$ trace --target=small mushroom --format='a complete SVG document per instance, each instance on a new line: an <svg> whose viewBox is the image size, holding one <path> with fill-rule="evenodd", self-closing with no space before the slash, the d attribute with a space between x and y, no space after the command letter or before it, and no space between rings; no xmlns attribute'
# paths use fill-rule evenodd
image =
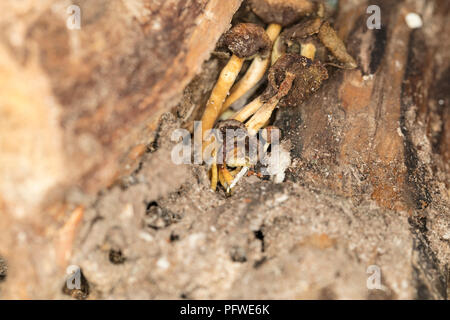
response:
<svg viewBox="0 0 450 320"><path fill-rule="evenodd" d="M231 118L232 119L243 122L246 120L256 112L264 103L260 94L258 97L257 97L248 104L234 114Z"/></svg>
<svg viewBox="0 0 450 320"><path fill-rule="evenodd" d="M252 23L239 23L226 33L224 35L223 39L224 43L234 55L241 59L250 58L258 54L260 54L265 57L269 54L272 44L264 29L260 26Z"/></svg>
<svg viewBox="0 0 450 320"><path fill-rule="evenodd" d="M221 122L216 125L223 138L227 129L242 129L245 131L244 140L247 135L251 138L256 136L259 130L267 124L273 112L276 107L292 106L302 102L311 94L320 88L323 80L327 79L328 75L326 68L318 61L314 62L310 59L298 54L283 54L269 70L268 77L268 85L263 94L258 97L251 110L258 109L244 125L243 123L248 116L243 116L241 112L232 119ZM217 153L221 155L225 163L219 166L212 166L212 180L211 186L214 191L217 185L217 176L219 181L224 187L228 194L249 168L248 160L238 157L235 161L234 157L239 151L239 146L228 151L226 144L222 143L222 145L216 147ZM227 166L236 167L241 167L240 171L234 175L228 171ZM265 151L268 147L269 141L268 141L267 135L262 139L266 140Z"/></svg>
<svg viewBox="0 0 450 320"><path fill-rule="evenodd" d="M341 65L330 63L325 63L339 68L349 69L353 69L357 67L355 60L348 53L344 44L330 24L323 19L323 6L319 4L319 9L314 19L310 19L303 21L284 30L280 36L279 41L274 47L273 52L278 52L278 56L283 50L283 44L288 46L286 51L292 53L299 53L313 60L316 58L324 63L328 58L327 50L339 61Z"/></svg>
<svg viewBox="0 0 450 320"><path fill-rule="evenodd" d="M225 34L223 40L229 49L233 54L227 64L223 69L207 103L202 119L202 135L204 140L208 131L212 128L222 109L222 106L228 94L231 87L235 81L242 67L244 60L260 53L262 57L268 56L271 48L271 41L263 28L255 24L247 23L241 23L234 27Z"/></svg>
<svg viewBox="0 0 450 320"><path fill-rule="evenodd" d="M278 92L258 109L256 113L250 118L246 124L246 127L250 135L256 135L259 129L263 127L267 122L270 118L273 111L277 106L281 98L288 94L288 93L292 87L296 74L286 71L284 80L280 85Z"/></svg>
<svg viewBox="0 0 450 320"><path fill-rule="evenodd" d="M278 90L275 83L274 76L276 74L282 69L287 67L286 63L287 63L293 59L298 59L298 57L303 56L312 63L311 58L307 56L304 51L304 55L295 54L295 53L284 54L282 60L274 65L269 71L269 85L263 93L240 110L235 113L231 118L243 122L260 110L264 104L267 104L268 97L273 94ZM309 69L304 75L307 77L312 76L317 79L321 79L320 82L328 77L326 69L318 62L318 63L311 64L315 67ZM314 91L314 85L304 83L305 87L298 87L292 98L285 98L283 101L288 100L288 105L294 105L304 100L301 96L301 101L295 101L297 95L303 95L304 89ZM266 105L264 110L265 110L271 114L270 107ZM261 110L257 119L261 117L263 110ZM313 54L316 47L313 46L311 50ZM317 73L314 77L313 70Z"/></svg>
<svg viewBox="0 0 450 320"><path fill-rule="evenodd" d="M276 41L281 31L282 27L293 23L303 16L310 14L314 11L314 5L308 0L250 0L249 4L253 12L261 18L265 23L269 24L266 31L272 43ZM270 57L257 56L253 61L246 73L239 82L234 85L230 94L223 105L222 113L230 106L257 85L264 75L271 62L276 62Z"/></svg>
<svg viewBox="0 0 450 320"><path fill-rule="evenodd" d="M219 181L229 195L233 187L232 183L234 180L234 176L241 171L239 167L247 164L245 157L245 150L248 146L246 139L246 129L244 123L234 120L225 120L217 123L216 128L221 137L219 139L221 142L219 147L219 141L216 141L216 146L217 144L214 165L217 161L216 155L221 155L223 163L212 167L211 170L211 188L215 191L217 184L217 180L213 180L214 176L217 176ZM233 140L227 141L227 130L233 131ZM236 172L230 172L226 166L237 167ZM232 142L232 145L228 146L228 142ZM239 130L241 130L242 135L239 135ZM244 159L239 158L244 155ZM231 146L231 150L227 149ZM244 150L241 150L243 146Z"/></svg>
<svg viewBox="0 0 450 320"><path fill-rule="evenodd" d="M310 36L318 33L323 22L322 18L323 14L323 6L319 4L314 18L305 20L285 30L280 37L277 38L273 46L271 59L273 65L284 53L282 47L284 42L292 44L295 41L301 43L301 47L296 50L292 50L287 53L298 53L307 58L314 60L318 54L319 56L319 60L324 61L326 56L326 48L321 42ZM233 115L232 118L239 121L244 121L256 112L264 103L260 96L259 96Z"/></svg>
<svg viewBox="0 0 450 320"><path fill-rule="evenodd" d="M246 127L250 135L255 135L258 131L269 119L273 111L277 107L286 107L298 105L320 88L322 81L328 78L328 74L326 68L318 61L314 62L310 59L298 54L285 54L273 65L269 71L268 80L268 86L260 98L264 103L252 117L246 122Z"/></svg>
<svg viewBox="0 0 450 320"><path fill-rule="evenodd" d="M222 108L222 112L226 111L230 106L244 95L250 90L257 85L264 75L271 61L271 57L269 56L264 57L260 55L255 57L244 76L233 87L230 94L224 103ZM267 27L266 32L270 39L272 44L277 38L281 30L281 26L277 24L271 24Z"/></svg>

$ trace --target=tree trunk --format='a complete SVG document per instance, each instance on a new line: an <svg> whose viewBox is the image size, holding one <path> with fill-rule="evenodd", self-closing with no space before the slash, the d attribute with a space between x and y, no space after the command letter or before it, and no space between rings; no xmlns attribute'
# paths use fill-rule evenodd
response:
<svg viewBox="0 0 450 320"><path fill-rule="evenodd" d="M2 113L1 187L0 253L8 262L7 280L0 284L1 297L60 298L66 294L78 298L116 298L317 299L447 299L450 255L450 179L449 48L449 1L387 1L342 0L332 23L359 64L356 70L329 69L329 78L311 98L294 108L278 110L274 122L282 131L284 146L289 146L292 162L282 185L250 177L241 181L231 197L209 191L205 166L177 165L169 161L174 144L170 137L175 128L188 127L199 117L224 61L214 56L203 64L200 73L187 85L210 54L221 34L225 31L241 1L121 1L78 2L82 10L82 30L66 30L64 1L50 1L37 12L30 10L22 24L10 23L1 38L0 59ZM68 264L79 266L84 274L82 289L67 290L63 271ZM382 29L367 29L368 5L380 6ZM407 13L419 13L424 25L414 30L404 21ZM368 278L372 272L381 274L381 286L370 287ZM5 25L24 9L19 6L7 9L14 14L1 23ZM246 14L245 4L235 18ZM175 105L173 112L159 116Z"/></svg>
<svg viewBox="0 0 450 320"><path fill-rule="evenodd" d="M242 0L184 0L180 1L124 0L74 1L80 10L80 29L68 28L76 25L76 11L70 10L71 2L62 0L40 1L3 1L0 5L2 11L0 49L0 146L0 203L2 230L10 230L0 236L0 251L7 256L16 253L17 229L28 228L26 246L44 233L49 222L65 211L52 205L62 199L69 188L76 187L93 194L133 168L138 157L146 151L146 146L153 138L159 116L176 104L189 81L200 71L201 65L208 57L220 35L229 28L232 17ZM21 276L23 283L30 283L31 269L25 267L32 258L28 256L29 248L25 248L17 263L24 266ZM37 293L28 291L25 286L15 288L19 297L34 297ZM14 266L9 277L14 278Z"/></svg>

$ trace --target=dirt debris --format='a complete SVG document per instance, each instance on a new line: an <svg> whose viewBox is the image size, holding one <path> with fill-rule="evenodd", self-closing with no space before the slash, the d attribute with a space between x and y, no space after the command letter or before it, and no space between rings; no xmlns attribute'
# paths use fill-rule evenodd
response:
<svg viewBox="0 0 450 320"><path fill-rule="evenodd" d="M81 267L90 287L89 298L161 299L165 298L214 299L244 298L375 299L410 299L418 297L417 285L426 286L425 298L444 298L446 293L437 289L445 287L444 261L448 258L448 242L437 239L431 241L439 254L433 264L442 279L440 284L432 283L423 269L420 250L416 244L421 241L412 228L409 215L380 208L373 200L367 199L356 205L349 199L321 190L310 189L293 182L278 184L257 179L249 179L238 185L233 197L227 198L224 193L215 193L209 190L205 168L197 166L173 166L166 160L174 143L164 131L160 135L160 148L144 156L136 183L125 188L116 186L100 197L92 207L86 211L84 227L79 236L71 263ZM165 223L159 228L149 227L145 221L149 209L155 212L168 212L178 217L176 223ZM381 274L381 288L372 290L367 289L367 268L372 265L380 266ZM435 229L445 230L446 217L433 209L428 209L429 216L437 215ZM178 124L175 117L166 114L162 128L175 128ZM111 261L111 248L127 258L119 264ZM164 190L155 186L160 179L166 179Z"/></svg>
<svg viewBox="0 0 450 320"><path fill-rule="evenodd" d="M342 0L335 26L361 67L352 71L336 70L329 72L329 79L321 89L303 103L278 112L274 120L283 132L283 143L290 146L292 162L287 171L285 182L278 184L252 176L241 179L232 197L227 197L224 189L214 193L210 190L206 167L197 165L175 165L170 158L175 142L170 140L172 131L181 127L190 129L193 120L198 119L223 61L214 57L204 64L203 72L186 88L183 99L177 108L161 118L153 142L138 141L128 154L133 164L110 186L93 198L75 188L67 193L65 199L71 207L82 205L85 209L80 229L71 248L70 265L79 266L82 273L82 288L68 290L63 276L57 278L56 285L40 292L41 297L87 299L340 299L447 299L449 290L450 231L450 213L445 141L447 112L440 102L447 103L445 86L435 84L445 78L447 67L435 74L436 62L426 63L427 56L436 55L441 65L449 51L436 45L426 34L431 23L412 33L402 21L400 5L381 0L383 12L391 12L385 19L389 29L379 32L366 31L358 23L364 2ZM445 17L425 6L416 10L423 13L424 21L441 21ZM4 260L0 259L0 291L9 278ZM374 46L379 57L367 55L367 46ZM423 1L404 1L412 6ZM39 270L50 267L46 262Z"/></svg>

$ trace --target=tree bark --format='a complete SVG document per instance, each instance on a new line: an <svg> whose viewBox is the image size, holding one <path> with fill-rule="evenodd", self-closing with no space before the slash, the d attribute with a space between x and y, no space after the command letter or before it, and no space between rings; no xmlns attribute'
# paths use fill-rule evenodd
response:
<svg viewBox="0 0 450 320"><path fill-rule="evenodd" d="M21 228L28 238L25 242L34 241L48 231L47 224L54 221L62 209L48 206L63 199L66 190L75 186L93 195L101 188L109 185L119 176L130 170L153 138L159 116L176 104L189 81L199 72L203 61L207 59L221 34L229 28L232 17L242 0L184 0L180 1L120 0L79 1L47 0L43 1L3 1L0 6L2 12L0 38L0 203L2 231L0 249L12 266L9 278L22 277L22 286L15 286L16 292L11 297L33 297L38 293L27 290L34 283L28 261L32 259L32 246L23 250L16 264L25 266L20 275L14 273L16 263L11 255L17 255L18 233ZM70 29L67 24L71 18L76 18L73 11L67 11L72 3L80 8L80 29Z"/></svg>
<svg viewBox="0 0 450 320"><path fill-rule="evenodd" d="M283 185L244 178L231 198L209 191L205 167L173 165L168 159L174 143L169 140L173 129L190 126L201 113L219 71L220 60L214 57L203 64L202 72L187 86L228 26L241 1L79 1L83 15L81 31L67 31L58 1L51 1L26 16L23 24L8 24L23 7L5 8L14 13L1 23L15 30L4 29L0 51L0 100L5 101L2 120L1 187L0 252L9 264L7 279L0 287L2 297L38 298L63 296L64 269L69 263L80 266L90 289L64 292L76 298L268 298L447 299L448 292L450 167L449 51L449 1L387 1L341 0L333 24L359 66L354 70L330 69L329 78L318 92L298 107L278 110L274 124L281 128L285 145L290 145L292 162ZM368 266L381 267L383 289L369 291L366 284ZM375 4L381 8L382 29L368 30L366 7ZM420 14L424 26L412 30L404 20L411 11ZM166 115L156 124L160 114L176 105L175 112ZM35 210L44 198L46 211ZM110 185L97 195L88 194ZM26 189L31 182L39 187Z"/></svg>

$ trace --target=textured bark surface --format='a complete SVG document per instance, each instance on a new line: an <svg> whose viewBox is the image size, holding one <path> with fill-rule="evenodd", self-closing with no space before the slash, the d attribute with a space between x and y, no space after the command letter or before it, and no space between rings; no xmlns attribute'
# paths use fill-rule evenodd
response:
<svg viewBox="0 0 450 320"><path fill-rule="evenodd" d="M46 225L57 218L61 209L49 208L42 210L42 204L47 207L64 196L66 189L74 186L93 194L114 181L146 150L146 145L153 137L159 116L176 104L189 81L200 71L201 65L208 57L220 35L229 28L231 19L242 0L221 1L217 0L126 0L70 1L60 0L28 1L2 1L0 9L3 13L0 22L0 205L2 230L27 227L18 225L25 222L34 225L27 236L47 232ZM70 30L66 25L69 15L67 8L74 3L81 8L81 30ZM3 233L0 249L7 256L17 234L11 230L11 234ZM22 296L34 295L25 288ZM25 251L22 262L27 260Z"/></svg>
<svg viewBox="0 0 450 320"><path fill-rule="evenodd" d="M189 84L174 112L162 116L154 136L143 134L140 141L121 140L134 162L121 161L123 171L109 188L94 196L75 187L63 191L64 203L58 202L36 217L40 222L19 225L7 214L0 221L0 229L10 231L0 235L0 255L6 255L12 247L22 259L6 256L8 265L6 281L0 282L1 297L100 298L180 298L395 299L446 299L448 295L450 250L449 85L449 1L385 1L342 0L333 24L359 66L354 70L329 69L330 76L319 91L301 105L278 110L274 123L282 129L284 146L290 146L292 162L285 183L278 184L249 177L240 182L230 199L222 192L210 192L205 167L173 164L169 159L174 145L170 138L174 129L191 126L192 120L198 119L224 61L215 56L203 64L202 73ZM89 119L118 116L126 126L136 123L146 125L147 114L138 107L141 103L152 105L160 95L146 95L139 89L150 84L145 68L146 55L137 55L132 75L124 78L122 66L131 62L125 59L104 69L105 77L95 86L91 83L80 84L79 90L99 97L79 122L68 116L67 123L94 135L106 129L92 127ZM69 264L80 266L84 274L82 290L65 290L64 267ZM366 8L371 3L381 7L382 29L368 31ZM139 110L126 116L118 109L101 108L103 102L117 94L122 102ZM382 288L372 290L367 288L368 266L379 266ZM410 29L404 20L408 12L420 13L424 24L420 29ZM61 101L85 106L84 102L64 93L64 75L60 75ZM98 185L97 174L86 173L83 186ZM161 79L151 87L166 91L174 85ZM111 91L103 81L119 82L123 91ZM142 23L143 17L137 16L141 29L152 28L155 19ZM170 43L179 41L168 29L161 34ZM70 70L54 68L56 73L89 72L78 67ZM75 107L62 112L77 119ZM246 17L246 10L242 10L234 17ZM106 152L97 159L115 157ZM0 279L5 265L0 258ZM86 58L101 59L87 53ZM117 141L107 134L109 143ZM59 273L54 271L56 263L60 266ZM32 73L28 79L38 79ZM177 66L172 73L181 72Z"/></svg>
<svg viewBox="0 0 450 320"><path fill-rule="evenodd" d="M241 1L194 0L172 1L123 0L105 1L77 1L81 11L81 30L71 30L66 27L68 1L48 0L37 4L32 1L17 3L7 1L1 4L1 10L6 13L1 19L2 105L2 171L1 188L5 205L15 212L29 210L53 187L77 183L85 190L95 191L111 182L117 175L127 152L136 144L149 142L157 117L175 105L183 89L200 69L202 62L208 57L220 35L228 29L231 18Z"/></svg>

